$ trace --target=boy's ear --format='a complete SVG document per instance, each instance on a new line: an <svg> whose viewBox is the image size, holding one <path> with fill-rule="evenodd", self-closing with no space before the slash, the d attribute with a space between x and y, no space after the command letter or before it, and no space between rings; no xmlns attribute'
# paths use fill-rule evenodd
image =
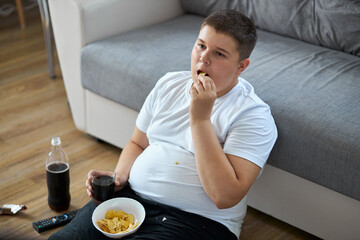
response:
<svg viewBox="0 0 360 240"><path fill-rule="evenodd" d="M237 75L240 75L241 73L242 72L248 67L250 63L250 59L248 58L246 58L242 60L239 64L239 66L237 71Z"/></svg>

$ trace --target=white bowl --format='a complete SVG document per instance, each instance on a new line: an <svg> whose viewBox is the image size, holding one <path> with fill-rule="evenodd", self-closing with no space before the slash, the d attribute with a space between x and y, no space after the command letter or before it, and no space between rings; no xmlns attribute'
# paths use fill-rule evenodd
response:
<svg viewBox="0 0 360 240"><path fill-rule="evenodd" d="M145 210L143 206L137 201L133 199L129 198L120 197L118 198L114 198L106 201L97 206L92 215L92 220L94 227L101 232L106 236L111 238L118 239L131 234L137 231L143 222L145 218ZM133 214L135 218L135 223L139 222L139 225L134 229L128 232L123 233L111 234L113 233L108 233L100 229L96 223L96 221L105 218L105 213L110 210L115 210L113 211L121 210L129 214Z"/></svg>

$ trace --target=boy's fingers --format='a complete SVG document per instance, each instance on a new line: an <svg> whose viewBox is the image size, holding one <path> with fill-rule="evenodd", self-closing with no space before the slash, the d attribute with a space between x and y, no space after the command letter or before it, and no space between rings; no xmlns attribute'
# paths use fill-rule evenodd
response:
<svg viewBox="0 0 360 240"><path fill-rule="evenodd" d="M91 186L91 181L92 177L90 176L89 178L89 175L85 182L85 184L87 187Z"/></svg>
<svg viewBox="0 0 360 240"><path fill-rule="evenodd" d="M194 83L190 90L192 91L191 94L199 94L204 91L203 86L199 83Z"/></svg>
<svg viewBox="0 0 360 240"><path fill-rule="evenodd" d="M88 189L87 188L87 193L89 197L92 197L91 191Z"/></svg>
<svg viewBox="0 0 360 240"><path fill-rule="evenodd" d="M199 82L199 78L197 76L194 81L194 84Z"/></svg>
<svg viewBox="0 0 360 240"><path fill-rule="evenodd" d="M204 87L202 83L199 81L199 82L194 84L195 87L198 93L200 93L204 91Z"/></svg>
<svg viewBox="0 0 360 240"><path fill-rule="evenodd" d="M88 174L88 179L91 179L93 174L94 174L95 170L93 169L89 171Z"/></svg>
<svg viewBox="0 0 360 240"><path fill-rule="evenodd" d="M190 90L189 91L191 96L195 96L193 95L197 93L197 91L194 85L190 88Z"/></svg>
<svg viewBox="0 0 360 240"><path fill-rule="evenodd" d="M204 90L209 90L213 91L215 90L216 92L216 87L214 82L210 77L206 76L201 76L200 79L201 77L200 83L201 81Z"/></svg>
<svg viewBox="0 0 360 240"><path fill-rule="evenodd" d="M210 89L211 91L212 87L211 83L212 81L208 79L204 79L203 81L203 85L205 90Z"/></svg>

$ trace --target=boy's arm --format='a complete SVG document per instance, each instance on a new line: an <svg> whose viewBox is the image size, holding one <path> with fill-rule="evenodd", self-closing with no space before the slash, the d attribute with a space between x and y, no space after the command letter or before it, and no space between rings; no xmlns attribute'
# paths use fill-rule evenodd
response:
<svg viewBox="0 0 360 240"><path fill-rule="evenodd" d="M120 190L126 185L127 185L131 168L134 162L137 158L149 144L148 139L145 133L140 130L136 127L135 127L134 131L129 141L123 149L121 153L115 170L117 178L116 186L116 190Z"/></svg>
<svg viewBox="0 0 360 240"><path fill-rule="evenodd" d="M219 209L232 207L242 200L256 179L261 169L260 167L245 159L232 155L226 155L220 145L210 120L206 121L195 121L191 124L192 136L194 144L197 167L200 179L206 193Z"/></svg>
<svg viewBox="0 0 360 240"><path fill-rule="evenodd" d="M209 197L215 204L219 208L228 208L232 207L242 200L256 179L260 172L261 168L251 162L239 157L231 155L226 155L221 147L210 119L212 107L216 99L216 88L212 80L206 77L201 77L202 84L198 82L194 84L191 90L192 100L190 110L190 122L195 153L197 168L201 182L205 191Z"/></svg>

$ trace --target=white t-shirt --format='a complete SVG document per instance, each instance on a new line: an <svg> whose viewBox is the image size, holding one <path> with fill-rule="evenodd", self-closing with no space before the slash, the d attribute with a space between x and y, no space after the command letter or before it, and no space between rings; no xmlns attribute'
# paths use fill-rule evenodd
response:
<svg viewBox="0 0 360 240"><path fill-rule="evenodd" d="M129 182L132 189L141 197L165 204L212 219L223 224L239 238L242 223L246 213L246 197L234 207L226 209L218 209L205 192L199 178L196 166L192 136L190 126L189 109L191 98L189 91L192 84L191 72L174 72L167 74L159 80L154 88L148 96L138 116L136 123L137 127L146 134L149 140L149 145L133 164L130 174ZM225 153L235 155L249 160L262 168L264 166L277 137L277 130L268 105L263 102L254 92L253 86L240 77L238 84L226 94L216 99L212 110L211 119L219 141Z"/></svg>

